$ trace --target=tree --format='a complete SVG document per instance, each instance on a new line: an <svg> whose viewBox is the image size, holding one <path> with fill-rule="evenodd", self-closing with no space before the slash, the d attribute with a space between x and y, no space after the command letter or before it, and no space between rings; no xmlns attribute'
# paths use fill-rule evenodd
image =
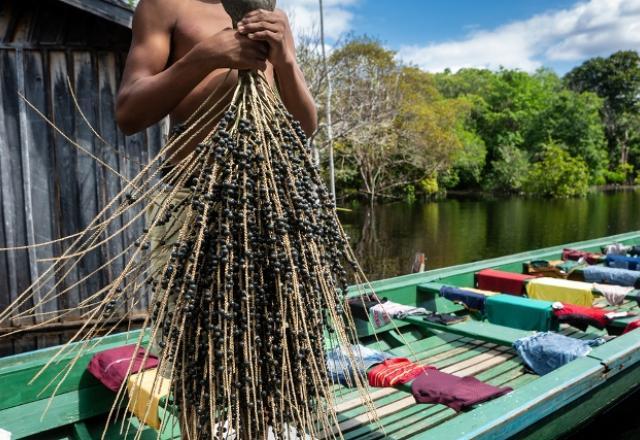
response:
<svg viewBox="0 0 640 440"><path fill-rule="evenodd" d="M548 197L562 197L583 196L588 192L589 174L587 165L581 158L571 156L565 147L552 142L544 146L538 161L532 165L526 177L524 188L526 193Z"/></svg>
<svg viewBox="0 0 640 440"><path fill-rule="evenodd" d="M385 49L376 41L365 37L350 40L332 54L331 60L336 100L333 106L337 144L336 149L339 178L352 183L356 181L353 170L357 172L361 192L372 202L377 198L401 196L416 185L423 187L418 183L437 178L438 174L451 166L455 153L463 147L460 134L464 132L464 121L469 110L468 102L463 99L446 99L438 91L432 75L414 67L401 66L395 59L395 53Z"/></svg>
<svg viewBox="0 0 640 440"><path fill-rule="evenodd" d="M514 135L513 139L505 139L498 148L495 159L491 162L490 167L491 171L487 176L485 182L485 187L493 192L507 194L520 193L525 179L529 165L527 154L515 145L519 142Z"/></svg>
<svg viewBox="0 0 640 440"><path fill-rule="evenodd" d="M603 103L602 99L590 92L579 93L564 89L560 91L552 97L550 104L539 114L528 135L526 142L533 146L529 150L535 153L540 152L547 144L551 140L564 147L571 156L582 158L588 165L593 182L599 182L608 166L607 146L604 127L600 115Z"/></svg>
<svg viewBox="0 0 640 440"><path fill-rule="evenodd" d="M617 156L617 162L624 165L628 162L631 149L639 141L637 133L640 129L640 55L634 51L619 51L606 58L599 57L591 59L569 72L565 77L565 81L569 88L580 92L587 91L594 92L604 99L602 114L606 129L610 152L612 157Z"/></svg>

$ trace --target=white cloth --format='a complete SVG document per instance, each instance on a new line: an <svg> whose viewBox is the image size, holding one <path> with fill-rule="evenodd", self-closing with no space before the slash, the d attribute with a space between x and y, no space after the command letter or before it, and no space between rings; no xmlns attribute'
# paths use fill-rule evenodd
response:
<svg viewBox="0 0 640 440"><path fill-rule="evenodd" d="M593 285L593 289L601 293L605 298L609 304L613 306L617 306L623 304L624 300L629 293L634 290L633 287L629 287L613 285L606 285L595 283Z"/></svg>
<svg viewBox="0 0 640 440"><path fill-rule="evenodd" d="M382 327L390 322L392 318L401 318L412 315L430 314L426 309L409 306L389 301L388 301L383 303L377 304L370 308L369 312L373 322L374 327L378 328Z"/></svg>
<svg viewBox="0 0 640 440"><path fill-rule="evenodd" d="M629 250L630 250L630 246L626 246L623 244L619 243L615 243L610 245L604 246L604 253L607 255L617 255L626 256Z"/></svg>

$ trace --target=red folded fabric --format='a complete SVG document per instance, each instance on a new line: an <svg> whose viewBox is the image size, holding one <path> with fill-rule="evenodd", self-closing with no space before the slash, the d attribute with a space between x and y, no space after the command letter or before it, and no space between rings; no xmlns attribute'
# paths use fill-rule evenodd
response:
<svg viewBox="0 0 640 440"><path fill-rule="evenodd" d="M412 380L425 371L434 368L430 366L421 366L416 364L405 358L395 358L386 360L382 363L377 365L370 370L367 374L370 385L376 387L390 387L406 383Z"/></svg>
<svg viewBox="0 0 640 440"><path fill-rule="evenodd" d="M623 334L627 333L634 330L638 328L640 328L640 320L636 320L631 322L626 326L624 331Z"/></svg>
<svg viewBox="0 0 640 440"><path fill-rule="evenodd" d="M480 403L499 397L513 390L509 387L498 388L480 381L472 376L460 377L435 370L429 370L415 379L411 386L412 393L417 403L436 403L443 404L457 411L463 410Z"/></svg>
<svg viewBox="0 0 640 440"><path fill-rule="evenodd" d="M600 329L604 329L609 321L606 315L609 311L602 309L590 307L587 307L563 303L563 309L552 309L559 322L566 323L582 330L585 330L588 324Z"/></svg>
<svg viewBox="0 0 640 440"><path fill-rule="evenodd" d="M524 281L537 278L533 276L489 269L485 269L476 273L476 284L479 289L515 295L523 295L525 290L524 285Z"/></svg>
<svg viewBox="0 0 640 440"><path fill-rule="evenodd" d="M143 361L146 353L144 349L139 347L136 352L136 345L128 345L100 352L93 356L88 366L88 371L110 390L117 392L127 377L127 373L132 374L136 373L140 371L156 367L158 364L158 360L155 356L149 355L146 360L143 367ZM130 361L135 358L132 366ZM131 371L128 370L131 364Z"/></svg>
<svg viewBox="0 0 640 440"><path fill-rule="evenodd" d="M602 254L588 252L577 250L564 248L562 255L562 259L566 261L566 260L570 260L577 261L584 257L588 264L597 264L602 260L603 256Z"/></svg>

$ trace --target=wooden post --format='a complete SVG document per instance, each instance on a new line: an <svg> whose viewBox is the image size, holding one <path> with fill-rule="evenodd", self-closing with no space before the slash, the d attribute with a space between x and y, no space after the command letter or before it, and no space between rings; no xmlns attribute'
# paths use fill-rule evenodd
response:
<svg viewBox="0 0 640 440"><path fill-rule="evenodd" d="M414 257L414 261L412 267L412 272L410 273L420 273L425 271L426 269L426 258L424 253L416 253Z"/></svg>

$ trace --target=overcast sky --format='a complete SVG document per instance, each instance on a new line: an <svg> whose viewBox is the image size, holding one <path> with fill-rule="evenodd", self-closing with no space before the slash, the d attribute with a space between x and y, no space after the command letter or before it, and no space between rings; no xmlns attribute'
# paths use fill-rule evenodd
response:
<svg viewBox="0 0 640 440"><path fill-rule="evenodd" d="M606 56L618 50L627 49L640 50L640 0L414 0L324 0L326 31L330 42L350 32L377 37L388 47L397 51L401 58L430 71L441 71L447 67L456 70L463 67L514 68L532 71L541 66L551 67L561 74L593 56ZM279 6L288 12L297 30L318 28L318 0L279 0Z"/></svg>

